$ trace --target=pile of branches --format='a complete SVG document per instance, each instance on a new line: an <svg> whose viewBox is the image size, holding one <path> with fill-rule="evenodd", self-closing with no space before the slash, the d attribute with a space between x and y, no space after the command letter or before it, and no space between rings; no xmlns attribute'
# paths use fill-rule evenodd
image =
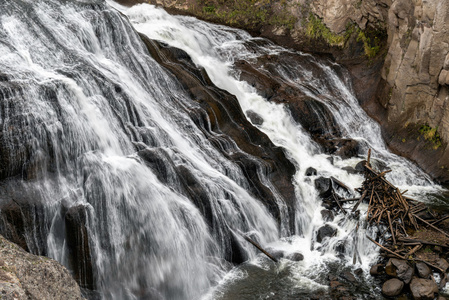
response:
<svg viewBox="0 0 449 300"><path fill-rule="evenodd" d="M357 199L347 199L357 201L352 210L354 213L362 202L368 203L367 220L371 226L378 226L379 231L378 240L383 241L383 245L368 236L368 238L385 252L385 256L397 258L412 261L421 261L433 268L440 271L445 278L445 272L431 262L426 260L418 259L415 255L422 247L427 245L438 246L449 249L449 243L439 244L435 242L415 239L409 236L407 232L413 232L417 230L422 226L430 230L437 231L449 239L449 234L435 226L437 224L448 218L449 216L439 218L437 214L431 211L425 204L404 196L407 191L402 192L385 178L385 175L391 171L378 172L372 168L370 161L371 151L369 151L367 159L364 166L365 172L365 179L361 188L356 190L361 193L361 197ZM425 220L417 214L425 210L430 213L433 218Z"/></svg>

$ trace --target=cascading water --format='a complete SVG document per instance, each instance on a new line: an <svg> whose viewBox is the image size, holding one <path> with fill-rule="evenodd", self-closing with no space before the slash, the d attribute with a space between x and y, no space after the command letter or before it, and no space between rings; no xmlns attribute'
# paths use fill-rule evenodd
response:
<svg viewBox="0 0 449 300"><path fill-rule="evenodd" d="M314 166L320 175L334 176L354 188L362 182L362 176L346 172L342 167L356 164L360 159L335 160L333 165L301 126L296 123L284 106L269 102L247 83L238 80L238 72L232 68L237 59L253 62L263 55L281 56L287 54L302 56L309 65L325 70L326 77L318 78L303 65L280 64L269 70L262 66L259 71L271 73L331 108L344 136L360 140L363 154L371 146L379 159L394 169L390 180L411 192L420 193L437 189L423 173L409 162L388 152L381 139L377 125L369 119L358 105L344 72L339 66L298 53L294 53L259 39L253 39L245 32L184 17L173 17L150 5L139 5L128 10L112 2L39 0L0 1L0 121L2 125L1 146L3 187L0 199L33 199L39 218L25 232L26 245L32 253L45 254L74 269L72 242L66 229L68 216L74 216L82 221L78 226L90 245L86 250L92 265L81 272L91 272L92 282L84 285L97 291L97 296L106 299L155 299L232 298L238 293L240 299L253 299L255 294L268 298L278 299L290 295L304 295L323 288L323 277L332 265L345 266L351 264L355 253L359 253L355 267L362 267L365 272L376 257L376 248L365 240L365 230L357 230L357 221L338 215L330 225L338 229L336 236L317 242L316 232L325 222L322 217L319 198L311 180L303 174L308 167ZM204 68L214 84L236 96L244 112L254 111L265 119L258 127L277 145L283 147L296 168L294 183L297 201L293 232L289 231L285 200L270 180L266 167L255 158L257 176L272 195L281 220L276 220L251 191L251 183L245 171L225 153L241 153L237 144L211 131L207 133L220 142L218 148L187 112L201 110L201 106L188 94L175 77L152 58L130 23L111 6L124 12L138 31L150 37L186 51L197 65ZM306 257L301 263L282 260L277 266L260 256L234 233L234 229L252 233L264 245L287 252L300 252ZM229 271L228 255L237 243L252 261ZM346 242L342 257L335 251L341 240ZM260 276L270 289L264 290L254 276ZM204 127L212 127L207 117Z"/></svg>

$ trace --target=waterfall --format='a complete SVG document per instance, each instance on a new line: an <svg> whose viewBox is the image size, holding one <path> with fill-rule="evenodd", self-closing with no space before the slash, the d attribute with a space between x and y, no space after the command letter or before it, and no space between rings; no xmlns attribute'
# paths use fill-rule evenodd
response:
<svg viewBox="0 0 449 300"><path fill-rule="evenodd" d="M304 174L308 167L316 167L319 176L333 176L354 188L361 184L363 177L345 171L344 166L354 166L361 158L342 159L323 153L307 131L296 122L285 105L270 102L248 83L239 79L240 72L234 65L239 59L255 64L261 56L299 56L305 65L279 64L272 68L262 65L257 66L260 72L270 73L330 108L343 136L360 141L362 155L371 147L379 160L394 169L389 180L417 196L439 190L422 171L406 160L390 153L382 141L378 125L368 117L358 105L345 70L330 62L285 49L236 29L205 23L190 17L174 17L153 6L144 4L128 9L108 1L15 0L0 2L0 155L2 159L0 204L19 205L25 220L20 228L11 228L9 219L2 216L0 232L11 237L23 232L25 244L29 251L54 258L71 269L89 297L107 299L172 299L219 298L229 292L227 286L245 284L262 269L270 276L281 273L288 287L300 294L323 289L322 277L331 265L348 266L356 251L360 256L356 266L366 271L377 256L375 246L365 239L365 230L358 231L356 220L338 216L332 221L324 221L321 215L321 203L311 177ZM219 121L224 117L209 112L205 103L192 96L176 75L157 61L136 30L146 36L183 51L177 54L185 61L191 59L198 68L204 68L214 85L204 92L226 100L236 113L254 111L263 118L263 123L252 127L245 119L225 126ZM262 244L287 253L300 252L306 257L302 263L283 261L277 267L261 256L237 234L238 230L247 233ZM284 172L288 178L288 162L283 162L284 152L296 169L293 179L294 206L282 190L276 174ZM339 230L335 236L318 243L315 236L318 229L326 223ZM342 256L335 250L341 241L347 242ZM248 257L250 262L234 269L231 263L245 261ZM320 69L326 76L318 79L311 70ZM239 134L239 141L225 134L226 130Z"/></svg>

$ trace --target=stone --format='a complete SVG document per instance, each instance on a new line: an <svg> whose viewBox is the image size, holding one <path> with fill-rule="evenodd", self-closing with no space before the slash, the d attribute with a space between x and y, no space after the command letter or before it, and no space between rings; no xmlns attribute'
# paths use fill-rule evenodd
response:
<svg viewBox="0 0 449 300"><path fill-rule="evenodd" d="M323 209L325 210L321 210L321 215L324 221L329 222L329 221L333 221L334 219L334 215L332 211L327 209Z"/></svg>
<svg viewBox="0 0 449 300"><path fill-rule="evenodd" d="M255 125L259 125L259 126L263 124L264 123L264 119L257 113L252 110L247 110L246 113L251 122Z"/></svg>
<svg viewBox="0 0 449 300"><path fill-rule="evenodd" d="M49 258L30 254L15 244L8 241L2 236L0 236L0 257L5 263L0 272L0 294L2 299L23 299L38 300L42 299L69 300L82 300L80 288L75 281L67 269L54 260Z"/></svg>
<svg viewBox="0 0 449 300"><path fill-rule="evenodd" d="M286 258L292 261L298 262L304 260L304 255L298 252L294 252L296 253L289 254Z"/></svg>
<svg viewBox="0 0 449 300"><path fill-rule="evenodd" d="M318 229L316 237L317 242L321 243L326 237L331 237L335 235L337 231L337 230L330 226L330 225L327 224L322 227Z"/></svg>
<svg viewBox="0 0 449 300"><path fill-rule="evenodd" d="M382 264L376 264L372 266L370 270L370 275L375 276L377 276L383 274L385 271L384 265Z"/></svg>
<svg viewBox="0 0 449 300"><path fill-rule="evenodd" d="M415 266L416 266L417 273L421 278L428 279L430 275L432 272L430 268L423 262L417 262Z"/></svg>
<svg viewBox="0 0 449 300"><path fill-rule="evenodd" d="M393 258L388 261L388 262L385 268L386 273L391 276L399 278L407 284L410 283L414 273L414 269L409 265L407 261L394 258Z"/></svg>
<svg viewBox="0 0 449 300"><path fill-rule="evenodd" d="M357 281L355 277L351 272L347 271L346 271L341 274L341 277L350 282L353 283Z"/></svg>
<svg viewBox="0 0 449 300"><path fill-rule="evenodd" d="M436 262L435 263L439 268L446 272L448 269L449 268L449 264L446 259L442 258L438 258Z"/></svg>
<svg viewBox="0 0 449 300"><path fill-rule="evenodd" d="M308 167L305 173L306 176L316 176L317 174L317 170L314 168L313 167L309 167L309 169Z"/></svg>
<svg viewBox="0 0 449 300"><path fill-rule="evenodd" d="M435 294L438 293L438 287L434 281L429 279L418 278L414 277L410 284L410 289L414 300L431 300L435 298Z"/></svg>
<svg viewBox="0 0 449 300"><path fill-rule="evenodd" d="M401 280L394 278L385 282L382 287L382 294L383 294L388 297L393 297L398 296L401 292L404 286L404 282L401 281Z"/></svg>
<svg viewBox="0 0 449 300"><path fill-rule="evenodd" d="M332 192L332 180L329 178L324 177L320 177L316 179L315 178L314 184L320 196L320 197L325 198L331 196Z"/></svg>
<svg viewBox="0 0 449 300"><path fill-rule="evenodd" d="M365 169L366 160L363 160L356 164L355 169L356 171L360 173L364 173L366 168Z"/></svg>

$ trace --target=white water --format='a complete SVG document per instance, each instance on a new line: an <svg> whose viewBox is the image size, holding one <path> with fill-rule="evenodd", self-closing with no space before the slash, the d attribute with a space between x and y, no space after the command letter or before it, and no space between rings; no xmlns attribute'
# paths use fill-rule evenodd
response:
<svg viewBox="0 0 449 300"><path fill-rule="evenodd" d="M321 245L315 241L316 230L326 223L322 218L320 202L311 180L304 175L308 166L318 169L318 175L334 176L353 188L360 186L363 179L360 175L350 174L341 168L345 166L353 166L362 159L352 159L344 160L334 157L335 164L331 164L327 155L321 154L310 137L290 116L285 106L270 102L258 95L255 89L238 79L239 73L232 70L233 63L239 60L244 60L251 63L263 55L281 55L293 53L266 41L265 46L250 47L251 41L259 41L243 31L219 25L208 24L191 17L171 16L161 9L144 4L128 8L109 2L113 6L125 13L138 31L153 39L162 41L172 46L186 51L197 65L203 67L217 86L228 91L237 97L244 112L251 110L263 117L264 123L258 127L269 136L272 141L286 149L290 158L296 165L297 171L294 181L298 198L297 231L295 237L270 244L274 248L283 250L288 253L298 251L304 254L306 258L301 264L294 264L295 276L300 286L310 286L312 290L317 287L317 283L311 279L325 268L326 262L339 261L335 248L339 242L346 241L345 262L351 266L354 250L361 256L354 268L362 267L366 273L371 263L377 259L377 247L365 238L366 234L373 236L374 232L368 232L364 229L357 230L357 223L343 215L337 216L332 225L339 230L335 238L327 239ZM433 184L428 176L410 162L389 152L381 137L379 125L369 118L359 105L351 87L349 77L338 65L316 59L307 54L295 53L297 55L309 57L309 63L323 69L327 76L318 79L306 66L284 63L273 67L285 82L292 84L309 96L329 106L345 137L355 139L361 143L365 155L371 147L375 158L389 166L393 171L387 176L391 182L418 198L424 197L426 193L442 190ZM222 280L221 285L225 286L242 279L242 272L238 269ZM222 288L219 287L211 297L220 295ZM256 259L253 263L263 267L263 263ZM265 298L277 298L273 293ZM264 70L266 74L270 74L270 70Z"/></svg>
<svg viewBox="0 0 449 300"><path fill-rule="evenodd" d="M260 114L266 120L260 128L278 145L283 146L298 169L294 179L297 197L296 236L282 238L275 221L264 206L248 192L249 186L240 168L229 161L210 144L181 107L187 105L197 109L195 102L183 93L176 80L148 56L140 39L125 19L107 5L74 1L63 4L59 1L17 1L0 2L0 71L8 76L8 80L0 83L2 95L1 118L3 141L10 149L11 161L23 154L25 180L15 179L27 193L45 204L45 250L36 246L35 253L44 253L68 265L67 242L63 231L64 217L61 207L84 206L88 213L87 224L97 290L104 299L137 299L141 297L163 297L167 299L188 299L217 296L231 282L247 280L248 274L238 268L230 270L224 260L230 241L228 225L257 235L261 243L288 252L302 252L306 258L302 263L283 261L276 267L260 256L241 239L240 244L251 257L251 264L274 273L293 269L288 278L294 288L310 291L323 288L319 276L331 261L343 265L352 263L356 238L360 259L354 267L362 267L366 271L377 255L374 246L365 240L365 230L356 231L356 222L339 215L330 225L338 229L338 235L319 244L315 240L315 231L323 225L320 203L312 182L303 175L308 166L316 167L320 175L336 177L353 188L360 185L362 178L342 170L342 166L355 165L359 160L337 160L333 166L283 106L267 102L245 83L235 79L232 64L235 59L252 60L264 53L277 55L288 51L272 44L251 52L243 43L252 39L246 32L182 17L173 17L149 5L140 5L128 10L113 3L108 3L126 13L137 30L149 36L185 50L199 66L204 67L215 84L237 96L243 111L250 109ZM323 84L299 66L279 66L291 71L284 78L300 86L306 82L321 88L322 101L332 101L336 117L347 136L363 141L394 169L392 181L413 192L436 189L421 171L408 162L389 153L381 141L378 126L360 110L346 80L335 73L332 65L310 57L312 62L328 70ZM178 172L182 167L188 170L210 202L213 218L212 229L186 194ZM165 179L146 165L135 149L152 151L163 161L168 171ZM337 257L335 246L341 240L348 241L343 260ZM30 231L26 236L31 249L39 237Z"/></svg>

